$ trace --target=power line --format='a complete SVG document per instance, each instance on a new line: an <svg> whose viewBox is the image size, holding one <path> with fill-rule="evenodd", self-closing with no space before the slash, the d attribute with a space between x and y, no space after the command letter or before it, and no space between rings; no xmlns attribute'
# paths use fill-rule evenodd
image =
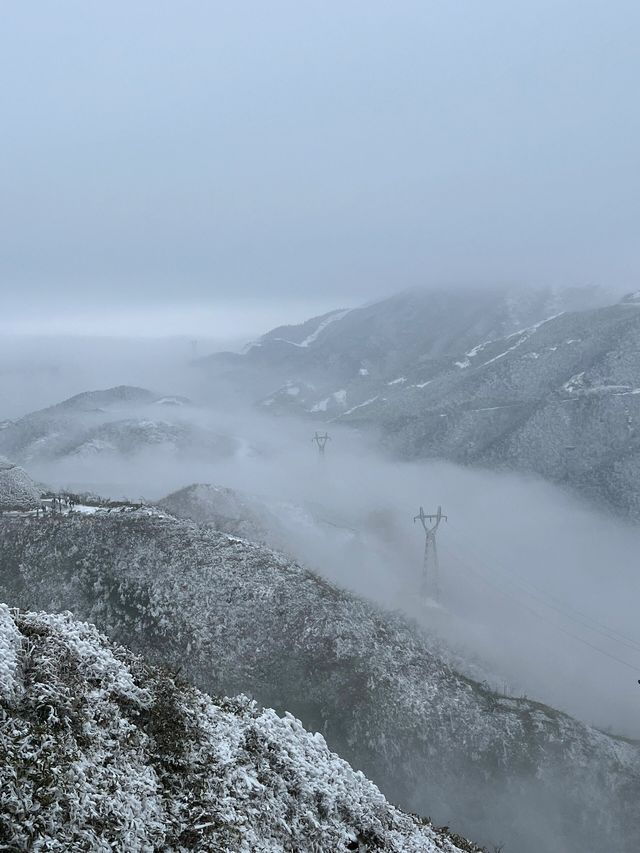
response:
<svg viewBox="0 0 640 853"><path fill-rule="evenodd" d="M607 651L552 621L536 610L475 569L470 566L457 554L452 551L453 556L463 568L475 575L482 581L498 591L504 596L517 603L521 607L562 633L583 644L603 655L634 671L636 674L640 666L634 665L623 659Z"/></svg>
<svg viewBox="0 0 640 853"><path fill-rule="evenodd" d="M533 582L514 577L499 561L493 560L497 570L489 565L473 551L474 562L481 562L489 571L498 573L514 586L520 587L525 594L587 629L636 652L640 652L640 642L600 622L589 615L575 608L558 598L536 586ZM463 534L461 538L468 542Z"/></svg>

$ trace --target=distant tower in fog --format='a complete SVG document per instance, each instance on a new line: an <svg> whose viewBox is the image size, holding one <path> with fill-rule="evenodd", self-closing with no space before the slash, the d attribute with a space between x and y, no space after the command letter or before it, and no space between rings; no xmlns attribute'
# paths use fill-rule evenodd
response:
<svg viewBox="0 0 640 853"><path fill-rule="evenodd" d="M198 340L194 339L191 342L192 357L196 360L199 356L199 347Z"/></svg>
<svg viewBox="0 0 640 853"><path fill-rule="evenodd" d="M424 601L430 598L436 601L440 601L440 589L439 566L436 542L436 533L441 521L449 519L443 514L440 505L436 514L425 514L422 506L418 515L414 517L414 523L419 519L425 531L425 545L422 580L421 585L421 596ZM427 522L434 522L433 526L429 526Z"/></svg>
<svg viewBox="0 0 640 853"><path fill-rule="evenodd" d="M330 440L330 437L327 432L320 434L317 430L313 438L312 437L312 442L316 443L318 448L319 457L323 458L325 454L325 448L328 440Z"/></svg>

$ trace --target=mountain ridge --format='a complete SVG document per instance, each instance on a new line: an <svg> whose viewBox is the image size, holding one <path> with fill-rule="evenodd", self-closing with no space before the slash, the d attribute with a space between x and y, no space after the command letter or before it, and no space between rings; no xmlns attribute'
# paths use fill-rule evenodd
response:
<svg viewBox="0 0 640 853"><path fill-rule="evenodd" d="M422 634L405 618L386 613L268 549L185 522L140 511L42 520L6 519L0 522L0 598L27 608L70 609L157 664L180 665L197 686L220 693L249 692L263 705L290 711L311 729L322 732L330 746L367 774L408 811L426 813L482 841L503 840L528 853L553 840L559 851L595 851L615 838L618 851L635 850L638 840L633 829L640 783L640 755L637 746L611 738L536 702L499 696L455 672L432 654ZM575 780L570 791L565 790L566 767L571 766ZM544 826L532 816L533 803L546 814ZM590 771L593 760L601 767L597 778Z"/></svg>
<svg viewBox="0 0 640 853"><path fill-rule="evenodd" d="M208 361L212 383L220 379L249 388L259 409L274 415L291 414L324 423L334 422L375 431L385 447L400 458L441 458L464 464L532 472L576 490L605 508L640 520L640 431L640 314L634 293L605 306L588 291L580 310L567 310L581 297L541 292L514 315L513 297L503 292L479 294L403 294L347 313L325 328L312 345L304 349L263 338L261 345L239 357L238 367L228 364L217 373Z"/></svg>
<svg viewBox="0 0 640 853"><path fill-rule="evenodd" d="M159 394L140 387L121 385L111 388L82 392L51 406L29 413L14 421L5 422L0 432L0 451L24 464L57 462L64 459L78 459L119 454L126 457L160 446L178 457L198 451L208 460L231 455L238 450L239 445L233 437L216 432L193 415L194 406L187 397Z"/></svg>

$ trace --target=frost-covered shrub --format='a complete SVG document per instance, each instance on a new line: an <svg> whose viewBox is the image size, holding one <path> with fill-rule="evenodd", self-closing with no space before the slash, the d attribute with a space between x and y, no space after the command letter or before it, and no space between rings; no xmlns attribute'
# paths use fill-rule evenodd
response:
<svg viewBox="0 0 640 853"><path fill-rule="evenodd" d="M21 468L13 464L4 457L0 455L0 511L15 510L27 510L38 507L40 503L40 490L28 474Z"/></svg>
<svg viewBox="0 0 640 853"><path fill-rule="evenodd" d="M241 853L323 852L388 850L400 853L455 853L460 850L445 834L391 806L372 783L329 750L321 734L310 735L289 713L282 717L246 698L215 700L163 671L147 665L125 649L111 645L93 626L74 621L71 616L12 611L0 604L0 849L14 851L186 851L237 851ZM477 849L463 841L465 850Z"/></svg>

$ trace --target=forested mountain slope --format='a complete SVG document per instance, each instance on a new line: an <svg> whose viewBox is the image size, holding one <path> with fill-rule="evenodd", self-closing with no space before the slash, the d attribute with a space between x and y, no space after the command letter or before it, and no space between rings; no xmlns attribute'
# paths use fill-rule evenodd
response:
<svg viewBox="0 0 640 853"><path fill-rule="evenodd" d="M296 326L280 327L267 333L247 348L244 354L219 353L201 360L202 368L217 369L262 370L291 379L311 378L350 381L359 375L368 375L375 379L389 379L410 360L428 359L435 361L460 352L487 338L498 339L562 311L586 308L606 301L608 296L594 288L572 288L560 290L459 289L409 290L380 301L347 311L338 310Z"/></svg>
<svg viewBox="0 0 640 853"><path fill-rule="evenodd" d="M220 531L283 550L285 546L285 537L276 514L264 502L229 488L207 484L192 484L166 496L157 504L159 508L176 517L209 525Z"/></svg>
<svg viewBox="0 0 640 853"><path fill-rule="evenodd" d="M268 549L172 518L136 512L46 519L6 518L0 522L0 600L29 609L70 610L79 618L92 620L115 641L126 643L152 660L177 666L202 689L228 694L246 691L261 703L297 715L307 728L323 732L330 746L380 785L386 795L408 810L430 815L481 841L507 842L507 849L529 852L636 851L640 842L640 758L637 746L605 735L534 701L500 697L456 673L430 651L428 641L412 624L339 589Z"/></svg>
<svg viewBox="0 0 640 853"><path fill-rule="evenodd" d="M630 303L594 311L563 315L508 339L489 342L467 353L447 371L429 379L408 371L406 381L387 387L377 400L339 416L339 421L373 425L382 430L386 442L405 457L442 457L461 462L534 471L553 481L569 483L597 500L640 519L640 306Z"/></svg>
<svg viewBox="0 0 640 853"><path fill-rule="evenodd" d="M280 716L241 696L234 699L214 699L167 672L150 666L122 647L113 646L90 625L74 621L70 615L18 612L0 603L0 849L7 850L121 851L125 853L200 851L239 853L281 853L307 850L322 853L383 850L401 853L461 853L448 835L391 807L376 787L329 750L321 736L308 733L291 715ZM477 849L460 838L463 850Z"/></svg>
<svg viewBox="0 0 640 853"><path fill-rule="evenodd" d="M632 294L615 304L589 307L588 293L574 292L527 294L406 294L338 317L307 348L284 340L280 333L270 333L238 360L264 369L264 389L274 377L275 365L280 364L280 385L263 394L258 404L265 412L292 413L319 420L377 430L386 446L403 458L443 458L467 464L535 472L556 482L568 484L600 504L640 519L640 295ZM227 372L242 383L245 373L228 365ZM275 357L285 347L287 359Z"/></svg>

